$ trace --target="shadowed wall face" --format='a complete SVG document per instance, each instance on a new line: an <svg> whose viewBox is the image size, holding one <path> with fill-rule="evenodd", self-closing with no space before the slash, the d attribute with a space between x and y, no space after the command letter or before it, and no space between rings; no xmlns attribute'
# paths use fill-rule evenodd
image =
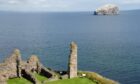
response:
<svg viewBox="0 0 140 84"><path fill-rule="evenodd" d="M69 63L68 68L69 70L68 69L69 74L69 78L77 77L77 44L73 42L70 44L70 50Z"/></svg>

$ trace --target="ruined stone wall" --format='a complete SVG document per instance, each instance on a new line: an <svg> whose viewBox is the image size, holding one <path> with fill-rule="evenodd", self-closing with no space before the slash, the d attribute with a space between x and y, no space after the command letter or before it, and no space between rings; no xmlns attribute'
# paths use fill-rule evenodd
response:
<svg viewBox="0 0 140 84"><path fill-rule="evenodd" d="M26 74L31 75L32 74L27 74L29 73L32 72L36 72L40 74L42 73L51 75L48 77L53 77L55 73L54 72L49 70L42 65L39 60L37 56L36 55L32 55L27 61L23 61L21 58L20 50L16 49L15 49L13 53L5 60L4 61L4 62L0 64L0 84L4 84L4 83L6 84L6 82L9 78L22 77L23 75L25 76L28 75ZM29 72L27 73L25 74L26 73L21 73L24 72L22 71ZM33 78L30 79L34 79L33 76L29 76ZM43 69L43 73L42 71Z"/></svg>
<svg viewBox="0 0 140 84"><path fill-rule="evenodd" d="M19 76L20 72L20 69L19 71L20 67L20 63L21 59L20 52L18 49L15 49L13 53L10 57L5 60L4 59L4 63L1 63L0 66L0 81L4 81L10 78L19 77L20 75Z"/></svg>

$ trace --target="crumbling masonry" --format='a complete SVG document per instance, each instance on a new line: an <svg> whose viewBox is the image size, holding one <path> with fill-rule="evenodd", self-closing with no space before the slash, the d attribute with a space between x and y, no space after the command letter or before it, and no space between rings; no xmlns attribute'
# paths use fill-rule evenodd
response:
<svg viewBox="0 0 140 84"><path fill-rule="evenodd" d="M38 57L36 55L32 55L28 60L29 61L23 61L21 58L20 50L16 49L15 49L13 53L2 63L0 65L0 84L7 84L6 81L11 78L22 77L23 77L31 81L32 82L34 83L32 84L38 84L38 82L36 78L34 77L32 73L35 72L36 72L45 76L48 78L54 78L56 77L56 73L53 71L48 69L42 65L39 61Z"/></svg>
<svg viewBox="0 0 140 84"><path fill-rule="evenodd" d="M71 42L70 47L70 54L69 59L68 70L68 74L69 78L72 78L77 77L77 44L75 42Z"/></svg>
<svg viewBox="0 0 140 84"><path fill-rule="evenodd" d="M23 77L29 80L34 84L39 84L37 80L33 75L32 73L35 73L33 72L46 76L48 78L50 78L50 80L59 79L59 78L55 71L49 69L43 66L40 62L37 56L36 55L32 55L27 61L23 61L21 58L20 50L16 49L15 49L13 53L5 60L4 61L4 62L0 64L0 84L7 84L7 82L6 81L11 78L22 77ZM68 74L67 78L72 78L77 77L77 44L75 42L71 42L70 47L70 53L69 58L68 71L66 71ZM63 79L63 76L62 77Z"/></svg>

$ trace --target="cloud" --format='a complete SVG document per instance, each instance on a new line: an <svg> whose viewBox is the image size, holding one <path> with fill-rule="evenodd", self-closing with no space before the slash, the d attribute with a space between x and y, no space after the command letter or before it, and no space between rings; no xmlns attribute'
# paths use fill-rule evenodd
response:
<svg viewBox="0 0 140 84"><path fill-rule="evenodd" d="M18 11L16 10L21 11L39 11L37 10L42 11L42 10L45 11L72 11L85 10L90 11L88 10L93 10L100 6L105 4L110 3L116 4L124 9L127 8L131 8L128 6L130 6L134 8L140 8L139 6L135 6L139 4L140 4L140 0L0 0L0 10L11 10Z"/></svg>
<svg viewBox="0 0 140 84"><path fill-rule="evenodd" d="M125 4L140 4L140 0L123 0L122 3Z"/></svg>
<svg viewBox="0 0 140 84"><path fill-rule="evenodd" d="M6 2L9 4L19 4L19 1L15 0L11 0L11 1Z"/></svg>
<svg viewBox="0 0 140 84"><path fill-rule="evenodd" d="M2 10L6 9L4 10L22 10L20 11L25 10L34 10L32 11L37 10L57 10L61 9L62 11L63 7L65 9L71 5L71 1L65 0L0 0L0 11L2 8Z"/></svg>
<svg viewBox="0 0 140 84"><path fill-rule="evenodd" d="M56 5L60 5L58 4L62 5L67 3L69 1L63 0L0 0L0 4L3 5L21 5L28 6L26 5L31 6L36 6L49 5L55 6Z"/></svg>

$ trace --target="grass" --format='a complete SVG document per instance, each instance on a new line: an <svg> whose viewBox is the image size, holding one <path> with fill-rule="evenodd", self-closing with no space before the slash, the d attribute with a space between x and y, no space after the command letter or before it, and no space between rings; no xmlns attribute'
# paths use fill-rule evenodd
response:
<svg viewBox="0 0 140 84"><path fill-rule="evenodd" d="M119 84L119 82L109 79L100 75L100 74L93 72L79 72L79 75L81 73L82 75L82 73L86 74L86 78L88 78L90 80L95 81L100 84Z"/></svg>
<svg viewBox="0 0 140 84"><path fill-rule="evenodd" d="M46 84L97 84L97 82L100 84L118 84L113 81L100 76L98 74L91 72L83 72L87 74L87 77L85 78L86 77L80 78L66 79L62 80L52 81L48 81L48 78L45 77L36 73L33 73L37 80L41 83L43 83L45 80ZM32 83L24 78L15 78L13 79L9 79L7 82L7 84L32 84ZM83 73L82 71L81 73Z"/></svg>
<svg viewBox="0 0 140 84"><path fill-rule="evenodd" d="M48 82L45 84L97 84L95 83L90 80L86 78L74 78L72 79L59 80L57 81ZM10 79L6 82L9 84L33 84L31 82L23 78L13 78L15 79ZM41 81L47 80L45 76L45 79L44 77L37 74L35 74L38 80Z"/></svg>
<svg viewBox="0 0 140 84"><path fill-rule="evenodd" d="M9 84L33 84L31 82L24 78L12 78L14 79L10 79L6 82ZM34 73L34 75L37 79L39 82L43 82L43 81L47 80L47 78L43 76L36 73Z"/></svg>
<svg viewBox="0 0 140 84"><path fill-rule="evenodd" d="M55 81L51 82L47 82L46 84L97 84L92 81L86 78L74 78L72 79L67 79Z"/></svg>
<svg viewBox="0 0 140 84"><path fill-rule="evenodd" d="M42 82L46 80L47 80L47 78L43 76L36 73L34 73L34 74L38 81Z"/></svg>
<svg viewBox="0 0 140 84"><path fill-rule="evenodd" d="M23 78L12 78L14 79L9 79L7 82L7 84L33 84L31 82Z"/></svg>

